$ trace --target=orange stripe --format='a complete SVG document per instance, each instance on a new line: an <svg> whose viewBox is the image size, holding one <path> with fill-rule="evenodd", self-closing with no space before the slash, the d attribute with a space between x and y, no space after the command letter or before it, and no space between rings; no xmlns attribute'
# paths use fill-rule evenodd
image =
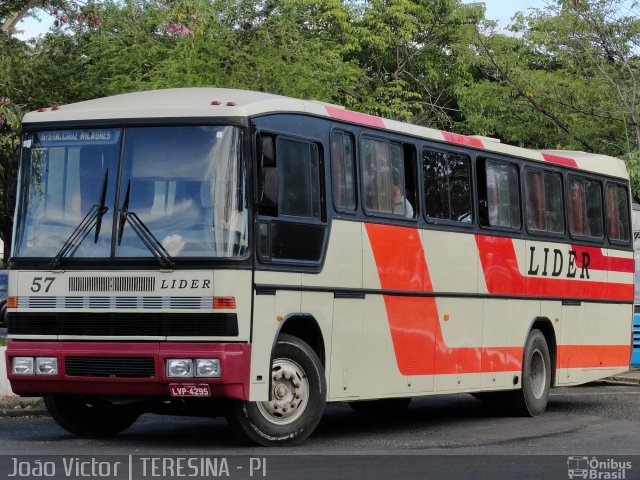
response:
<svg viewBox="0 0 640 480"><path fill-rule="evenodd" d="M521 371L524 346L473 347L451 348L445 344L440 325L439 314L435 298L383 295L398 368L402 375L418 375L484 373L506 371ZM386 225L366 224L366 229L372 248L382 289L419 292L434 292L425 257L419 230ZM585 346L558 346L558 368L589 368L623 366L629 364L630 345L610 346L589 345ZM498 285L499 292L510 292L515 288L524 291L529 285L521 275L513 276L513 269L517 269L515 254L503 256L505 246L499 241L499 248L480 250L484 253L483 268L488 257L496 267L485 270L487 284ZM503 240L487 237L485 241ZM559 294L550 290L548 294Z"/></svg>
<svg viewBox="0 0 640 480"><path fill-rule="evenodd" d="M614 367L628 367L630 363L631 353L631 345L559 345L557 349L557 368L591 368Z"/></svg>
<svg viewBox="0 0 640 480"><path fill-rule="evenodd" d="M563 279L555 278L545 278L524 276L520 272L512 239L508 238L476 235L476 240L478 247L487 288L490 293L507 295L579 298L633 301L634 287L632 283L627 284Z"/></svg>
<svg viewBox="0 0 640 480"><path fill-rule="evenodd" d="M402 375L422 375L514 371L521 370L522 347L480 347L450 348L445 343L439 323L439 315L435 298L429 297L385 296L384 300L398 367ZM365 224L371 244L382 289L422 292L432 292L433 288L426 262L419 231L415 229L373 224Z"/></svg>

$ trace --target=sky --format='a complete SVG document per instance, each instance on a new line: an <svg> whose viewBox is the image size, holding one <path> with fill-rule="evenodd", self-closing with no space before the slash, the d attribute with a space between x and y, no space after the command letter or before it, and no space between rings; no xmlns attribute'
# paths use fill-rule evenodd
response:
<svg viewBox="0 0 640 480"><path fill-rule="evenodd" d="M485 17L492 20L496 20L507 23L517 12L521 11L525 13L529 13L528 9L535 8L543 8L546 4L545 0L461 0L465 3L473 3L478 2L485 3L486 7Z"/></svg>
<svg viewBox="0 0 640 480"><path fill-rule="evenodd" d="M545 0L484 0L486 7L486 18L499 21L501 26L505 27L516 12L521 11L527 13L529 8L542 8L545 4ZM25 31L17 37L25 40L46 32L52 24L53 18L45 13L39 13L40 21L32 18L28 18L22 21L18 26L18 30ZM475 3L483 0L461 0L465 3Z"/></svg>

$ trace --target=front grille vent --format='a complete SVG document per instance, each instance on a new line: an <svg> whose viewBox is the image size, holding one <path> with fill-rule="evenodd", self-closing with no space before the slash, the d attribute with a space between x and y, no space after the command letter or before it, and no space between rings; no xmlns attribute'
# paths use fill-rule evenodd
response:
<svg viewBox="0 0 640 480"><path fill-rule="evenodd" d="M69 277L69 292L151 292L155 291L155 278L148 276L118 277L112 276L87 277L76 276L78 277Z"/></svg>
<svg viewBox="0 0 640 480"><path fill-rule="evenodd" d="M232 313L120 313L112 312L108 313L98 312L85 313L77 312L8 312L8 334L13 335L50 335L119 337L154 336L184 336L195 337L218 336L238 336L239 332L237 315Z"/></svg>
<svg viewBox="0 0 640 480"><path fill-rule="evenodd" d="M149 378L155 376L155 369L154 358L138 357L87 357L73 356L65 358L65 371L68 376L95 377L136 378Z"/></svg>
<svg viewBox="0 0 640 480"><path fill-rule="evenodd" d="M139 296L121 296L48 296L44 297L18 296L18 307L22 309L92 309L96 308L157 310L158 309L189 309L193 310L208 309L212 308L213 297L173 297Z"/></svg>

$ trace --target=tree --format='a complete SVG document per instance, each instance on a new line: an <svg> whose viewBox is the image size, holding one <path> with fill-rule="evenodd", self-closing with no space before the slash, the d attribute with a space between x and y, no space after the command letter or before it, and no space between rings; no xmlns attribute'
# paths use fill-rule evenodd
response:
<svg viewBox="0 0 640 480"><path fill-rule="evenodd" d="M557 0L527 16L519 14L511 28L517 36L491 35L491 31L478 34L476 42L476 65L481 75L460 90L461 101L465 103L465 113L472 112L466 119L466 128L478 127L479 113L495 112L494 97L486 94L487 90L500 91L499 98L510 97L515 108L507 108L495 115L487 115L503 125L521 123L525 120L536 125L533 130L538 135L529 135L524 128L504 138L519 143L528 142L532 146L555 146L561 148L575 148L618 156L640 147L640 133L638 121L638 82L640 78L638 51L640 44L640 19L627 8L629 3L622 0L585 0L577 3L567 0ZM637 8L635 0L631 6Z"/></svg>
<svg viewBox="0 0 640 480"><path fill-rule="evenodd" d="M356 59L360 67L367 76L366 81L353 95L354 99L345 103L356 109L383 116L439 128L450 128L458 114L453 87L465 70L464 52L468 47L474 27L483 15L482 8L477 5L466 5L457 0L373 0L365 4L356 32L357 38L353 40L357 45L350 57Z"/></svg>

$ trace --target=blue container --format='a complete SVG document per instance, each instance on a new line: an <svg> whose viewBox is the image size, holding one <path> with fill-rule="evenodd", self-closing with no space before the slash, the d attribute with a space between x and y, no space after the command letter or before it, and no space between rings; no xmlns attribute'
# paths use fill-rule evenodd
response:
<svg viewBox="0 0 640 480"><path fill-rule="evenodd" d="M633 348L631 362L631 366L640 366L640 313L634 313L633 336Z"/></svg>

